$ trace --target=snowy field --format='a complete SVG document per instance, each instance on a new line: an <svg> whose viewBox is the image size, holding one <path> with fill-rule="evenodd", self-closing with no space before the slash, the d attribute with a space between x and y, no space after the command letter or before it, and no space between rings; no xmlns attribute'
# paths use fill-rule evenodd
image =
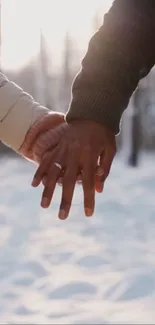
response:
<svg viewBox="0 0 155 325"><path fill-rule="evenodd" d="M41 189L33 189L30 185L34 169L30 163L15 159L0 161L0 324L7 324L106 324L155 324L155 172L155 156L144 160L140 168L133 170L124 166L124 162L117 158L115 162L111 176L107 182L104 195L97 195L96 212L93 218L85 218L83 214L81 188L77 188L70 217L66 222L58 221L57 216L58 206L61 189L57 190L52 206L46 212L39 207Z"/></svg>

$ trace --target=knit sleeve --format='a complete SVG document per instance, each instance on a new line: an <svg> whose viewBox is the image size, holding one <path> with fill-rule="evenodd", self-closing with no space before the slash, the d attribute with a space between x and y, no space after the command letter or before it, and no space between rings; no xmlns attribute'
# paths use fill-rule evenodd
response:
<svg viewBox="0 0 155 325"><path fill-rule="evenodd" d="M88 50L82 62L82 67L73 84L72 91L72 99L66 117L67 122L70 123L74 120L84 119L96 121L112 129L117 135L119 128L121 117L128 104L130 98L137 86L140 79L147 75L155 63L155 1L151 0L115 0L108 13L105 15L103 24L97 33L91 39L89 45Z"/></svg>

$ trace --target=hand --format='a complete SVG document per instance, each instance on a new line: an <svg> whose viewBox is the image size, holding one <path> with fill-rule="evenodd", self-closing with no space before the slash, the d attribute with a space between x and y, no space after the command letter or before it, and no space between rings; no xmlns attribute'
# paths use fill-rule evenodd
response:
<svg viewBox="0 0 155 325"><path fill-rule="evenodd" d="M41 160L45 152L50 148L54 147L58 143L55 134L53 134L53 131L56 126L60 125L65 123L65 118L64 114L56 112L51 112L47 114L41 119L36 121L36 123L32 126L27 134L27 135L21 148L20 149L20 154L38 164Z"/></svg>
<svg viewBox="0 0 155 325"><path fill-rule="evenodd" d="M49 207L54 191L58 179L63 171L62 197L59 214L59 219L66 219L69 213L70 209L76 181L78 175L81 173L83 190L84 192L84 207L86 216L90 216L94 213L95 199L95 181L96 183L96 189L101 192L103 184L109 173L112 162L116 152L116 148L115 135L107 128L95 122L89 121L78 121L68 125L64 124L56 128L53 132L58 141L58 145L52 151L47 151L34 177L32 184L34 186L38 186L46 174L48 175L43 194L41 204L44 208ZM62 168L61 170L55 163L59 164ZM95 176L97 172L99 176Z"/></svg>

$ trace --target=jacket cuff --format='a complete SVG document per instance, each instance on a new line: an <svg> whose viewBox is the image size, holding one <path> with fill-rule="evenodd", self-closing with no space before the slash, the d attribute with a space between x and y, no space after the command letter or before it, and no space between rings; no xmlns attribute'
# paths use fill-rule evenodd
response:
<svg viewBox="0 0 155 325"><path fill-rule="evenodd" d="M72 100L68 111L66 115L66 120L68 124L75 120L91 120L107 127L117 135L120 130L120 123L123 112L128 105L128 101L126 100L123 105L120 105L120 97L117 91L117 95L113 92L109 92L110 88L102 93L96 92L91 92L88 90L74 90L74 95ZM116 101L117 98L117 103Z"/></svg>
<svg viewBox="0 0 155 325"><path fill-rule="evenodd" d="M35 102L33 98L29 94L25 93L22 89L15 84L11 82L4 78L4 84L0 88L0 140L15 151L18 151L23 143L27 133L33 124L38 120L48 114L49 110Z"/></svg>

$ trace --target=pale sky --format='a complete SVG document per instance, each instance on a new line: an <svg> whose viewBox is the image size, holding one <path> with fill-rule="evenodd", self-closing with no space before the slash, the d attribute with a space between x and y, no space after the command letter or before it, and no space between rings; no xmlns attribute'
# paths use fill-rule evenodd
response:
<svg viewBox="0 0 155 325"><path fill-rule="evenodd" d="M6 69L17 69L24 65L29 59L37 54L39 47L39 36L40 28L42 27L49 48L52 54L52 61L55 65L59 64L60 58L62 54L63 42L65 32L68 30L75 40L79 47L83 48L87 48L88 42L92 34L92 22L91 20L96 11L99 9L102 15L108 10L111 4L112 0L34 0L1 0L2 4L2 66Z"/></svg>

